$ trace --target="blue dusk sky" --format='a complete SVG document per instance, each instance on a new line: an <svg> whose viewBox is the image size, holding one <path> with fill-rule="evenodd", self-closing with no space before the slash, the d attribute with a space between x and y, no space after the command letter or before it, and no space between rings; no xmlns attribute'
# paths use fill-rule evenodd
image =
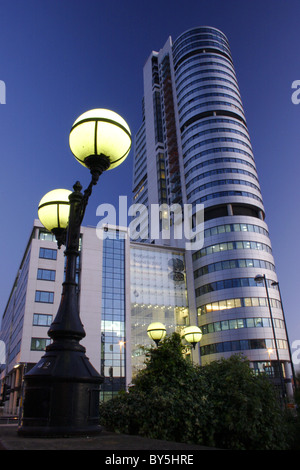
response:
<svg viewBox="0 0 300 470"><path fill-rule="evenodd" d="M78 179L85 188L90 180L89 172L75 160L69 148L69 131L76 118L85 111L94 108L107 108L118 112L128 123L134 136L142 123L143 67L152 50L158 51L170 36L175 40L182 32L197 26L214 26L225 32L230 44L256 161L284 306L290 341L298 360L296 340L300 342L300 323L297 297L299 293L299 252L300 224L299 220L300 184L300 106L292 102L292 83L300 78L300 27L300 0L152 0L148 2L132 0L0 0L0 102L3 102L3 84L5 84L5 104L0 104L1 196L1 245L0 318L4 309L37 213L38 204L43 195L52 189L61 188L71 189ZM83 224L94 226L100 221L95 212L99 204L111 203L118 209L119 196L128 196L128 206L131 200L133 150L124 164L104 174L95 188Z"/></svg>

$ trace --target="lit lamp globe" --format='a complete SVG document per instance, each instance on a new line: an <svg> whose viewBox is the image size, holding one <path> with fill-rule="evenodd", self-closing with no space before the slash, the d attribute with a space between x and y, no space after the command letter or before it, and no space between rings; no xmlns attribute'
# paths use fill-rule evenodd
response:
<svg viewBox="0 0 300 470"><path fill-rule="evenodd" d="M194 350L196 345L200 341L202 337L202 333L199 327L195 326L188 326L190 327L185 327L182 334L186 341L193 345Z"/></svg>
<svg viewBox="0 0 300 470"><path fill-rule="evenodd" d="M65 233L68 226L70 209L70 205L69 196L71 193L71 191L64 189L56 189L49 192L40 200L38 208L38 216L40 221L47 230L55 235L57 239L59 246L62 244L61 239Z"/></svg>
<svg viewBox="0 0 300 470"><path fill-rule="evenodd" d="M107 169L113 169L122 163L126 158L129 153L131 146L131 132L125 120L118 114L112 111L105 109L93 109L84 113L77 118L72 127L70 132L69 141L70 148L77 161L91 170L100 174Z"/></svg>
<svg viewBox="0 0 300 470"><path fill-rule="evenodd" d="M149 325L147 329L147 333L150 339L152 339L154 342L155 340L156 346L166 335L166 328L162 323L158 322L154 322Z"/></svg>

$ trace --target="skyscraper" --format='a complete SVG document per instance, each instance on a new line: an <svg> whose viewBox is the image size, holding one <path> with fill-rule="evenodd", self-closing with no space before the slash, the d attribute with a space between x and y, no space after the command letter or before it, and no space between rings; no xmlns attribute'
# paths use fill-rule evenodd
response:
<svg viewBox="0 0 300 470"><path fill-rule="evenodd" d="M170 36L159 52L152 52L144 67L143 122L136 136L134 162L133 189L133 202L144 204L149 210L152 204L191 204L194 210L196 204L204 204L204 244L202 248L186 252L186 267L194 272L187 290L194 292L198 322L203 334L200 346L202 364L239 352L247 356L255 370L264 371L276 378L279 385L291 377L290 358L284 318L278 287L278 283L259 182L242 102L227 38L220 30L210 27L197 27L182 34L173 42ZM254 278L258 275L262 276L259 283Z"/></svg>

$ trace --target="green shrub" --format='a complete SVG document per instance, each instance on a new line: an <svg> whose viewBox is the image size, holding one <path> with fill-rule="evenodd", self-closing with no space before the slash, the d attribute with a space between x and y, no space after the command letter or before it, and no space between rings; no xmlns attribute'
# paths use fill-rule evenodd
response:
<svg viewBox="0 0 300 470"><path fill-rule="evenodd" d="M146 355L145 368L138 373L128 393L120 393L113 399L100 405L101 424L108 429L121 433L133 434L158 439L192 443L226 449L265 450L287 449L287 425L272 386L266 377L254 375L247 360L239 356L235 356L201 367L193 364L182 355L181 337L175 333L162 341L157 348L151 348Z"/></svg>

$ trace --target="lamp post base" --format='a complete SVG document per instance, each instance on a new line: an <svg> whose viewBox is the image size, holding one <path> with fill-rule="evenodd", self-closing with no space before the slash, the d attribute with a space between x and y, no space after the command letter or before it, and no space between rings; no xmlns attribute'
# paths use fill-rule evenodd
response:
<svg viewBox="0 0 300 470"><path fill-rule="evenodd" d="M24 401L20 426L17 433L21 436L42 437L63 437L95 434L102 432L99 423L99 403L100 385L103 379L91 365L84 352L66 350L64 351L48 351L36 365L24 377L25 387Z"/></svg>

